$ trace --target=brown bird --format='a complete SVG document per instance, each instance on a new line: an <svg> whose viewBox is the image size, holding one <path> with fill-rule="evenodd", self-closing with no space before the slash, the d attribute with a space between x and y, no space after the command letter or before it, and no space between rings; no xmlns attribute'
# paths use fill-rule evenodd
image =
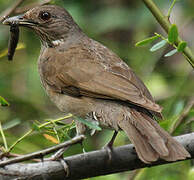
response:
<svg viewBox="0 0 194 180"><path fill-rule="evenodd" d="M41 50L38 62L38 68L40 75L41 81L47 93L50 98L62 112L70 112L77 116L98 122L100 126L113 129L115 133L110 145L111 145L119 130L123 130L134 145L137 153L139 157L143 162L148 163L158 160L160 158L169 161L174 161L184 159L191 156L186 150L166 132L158 125L154 118L156 116L161 117L161 113L162 109L159 105L155 103L150 93L141 80L136 75L130 67L125 63L114 53L106 47L85 35L66 10L60 7L52 5L47 5L36 7L28 11L24 14L6 19L3 23L11 26L14 22L20 26L28 27L37 33L41 41ZM77 133L83 134L85 130L85 126L77 121Z"/></svg>

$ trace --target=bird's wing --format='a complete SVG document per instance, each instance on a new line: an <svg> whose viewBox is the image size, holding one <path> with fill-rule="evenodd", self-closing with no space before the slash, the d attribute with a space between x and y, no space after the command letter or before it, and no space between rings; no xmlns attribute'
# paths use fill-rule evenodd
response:
<svg viewBox="0 0 194 180"><path fill-rule="evenodd" d="M82 48L78 47L71 48L62 54L58 54L51 58L49 63L45 64L45 66L49 66L47 76L47 83L63 92L63 91L72 95L77 96L87 96L95 98L114 99L116 100L127 101L131 103L145 108L152 111L157 112L161 112L161 107L154 102L149 92L145 86L142 82L134 73L122 60L109 50L103 46L103 48L89 50L83 47Z"/></svg>

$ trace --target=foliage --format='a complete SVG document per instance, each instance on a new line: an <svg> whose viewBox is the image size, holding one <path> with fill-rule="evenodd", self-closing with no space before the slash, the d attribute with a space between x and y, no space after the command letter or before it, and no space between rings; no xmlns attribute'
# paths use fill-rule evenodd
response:
<svg viewBox="0 0 194 180"><path fill-rule="evenodd" d="M4 98L0 96L0 105L3 106L9 106L9 104Z"/></svg>
<svg viewBox="0 0 194 180"><path fill-rule="evenodd" d="M144 45L151 43L155 40L159 38L163 39L159 42L153 45L150 49L151 52L153 52L160 49L166 45L167 43L172 46L176 48L172 50L171 51L164 55L164 57L168 57L173 55L178 52L183 52L187 45L187 42L183 41L179 42L177 46L176 43L176 42L178 38L178 30L176 25L174 23L170 28L168 34L168 38L166 38L160 34L156 33L154 34L156 35L138 42L134 45L138 46L136 47Z"/></svg>
<svg viewBox="0 0 194 180"><path fill-rule="evenodd" d="M170 6L167 16L173 25L167 35L163 33L155 20L143 4L142 1L120 0L111 1L107 0L93 1L95 0L79 0L63 1L57 0L52 2L65 7L72 15L76 21L82 28L86 34L107 46L120 56L141 78L145 83L158 103L163 107L163 114L165 120L160 122L161 126L175 135L193 131L194 126L193 121L194 113L194 109L191 108L187 114L182 118L189 100L194 96L193 70L181 54L186 46L194 47L193 26L192 18L194 5L194 1L178 1L175 5L175 1L171 4L166 0L162 0L157 2L160 8L166 12ZM4 52L6 52L9 35L8 27L0 25L0 96L0 104L4 105L8 101L10 105L6 107L0 106L1 134L4 133L4 138L1 138L1 143L4 144L4 149L8 150L17 142L19 137L26 137L12 149L12 153L18 153L23 154L41 149L65 140L75 135L75 125L68 119L58 120L65 115L59 111L50 101L41 87L37 70L36 63L40 49L40 44L38 38L30 31L25 29L21 29L20 38L21 48L16 51L13 62L8 62ZM193 175L193 169L188 160L184 162L150 168L138 171L134 179L147 180L147 179L162 180L174 179L178 180L187 179L192 179ZM89 136L84 144L87 151L101 148L111 137L111 132L107 130L103 130L97 135ZM130 172L101 177L97 177L93 179L128 179ZM121 132L115 143L116 146L129 143L124 133ZM1 12L10 6L13 0L0 0L1 5L0 10ZM67 151L65 155L73 154L83 152L79 145ZM176 45L177 35L184 35L185 40ZM24 134L31 132L27 137ZM31 2L27 2L23 5L27 5Z"/></svg>

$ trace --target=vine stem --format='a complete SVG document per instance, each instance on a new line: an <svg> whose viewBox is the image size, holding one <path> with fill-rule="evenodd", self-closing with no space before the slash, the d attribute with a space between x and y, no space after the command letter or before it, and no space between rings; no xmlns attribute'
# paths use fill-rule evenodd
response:
<svg viewBox="0 0 194 180"><path fill-rule="evenodd" d="M38 126L39 130L40 129L44 127L47 126L56 122L58 122L64 119L67 119L73 117L73 115L71 114L69 114L64 117L53 120L51 120ZM34 129L31 129L27 132L21 137L14 142L7 151L7 152L11 152L12 149L21 141L26 137L32 133L33 131L34 133Z"/></svg>
<svg viewBox="0 0 194 180"><path fill-rule="evenodd" d="M167 34L171 26L171 24L168 19L168 17L164 15L154 2L151 0L142 0L147 7L151 12L158 22L162 27L165 31ZM187 46L182 53L185 58L190 64L194 69L194 57L190 48ZM179 37L178 37L176 42L174 43L177 45L182 41L184 41Z"/></svg>
<svg viewBox="0 0 194 180"><path fill-rule="evenodd" d="M7 141L6 140L3 130L1 123L0 121L0 131L3 141L5 149L6 152L8 149Z"/></svg>
<svg viewBox="0 0 194 180"><path fill-rule="evenodd" d="M177 0L173 0L173 1L168 11L167 17L169 20L170 16L170 15L175 4Z"/></svg>

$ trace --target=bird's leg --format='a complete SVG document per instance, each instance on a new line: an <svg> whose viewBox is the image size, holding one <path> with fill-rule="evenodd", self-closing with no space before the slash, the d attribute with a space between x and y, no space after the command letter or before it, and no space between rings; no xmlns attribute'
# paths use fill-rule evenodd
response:
<svg viewBox="0 0 194 180"><path fill-rule="evenodd" d="M64 152L69 148L67 147L59 149L54 155L51 155L53 156L49 159L55 161L60 159L64 157L63 156Z"/></svg>
<svg viewBox="0 0 194 180"><path fill-rule="evenodd" d="M69 171L70 173L68 165L63 158L64 151L65 152L68 148L69 147L65 147L60 149L50 157L43 160L50 161L59 161L62 165L65 171L66 175L67 178L69 175Z"/></svg>
<svg viewBox="0 0 194 180"><path fill-rule="evenodd" d="M61 157L60 162L62 165L65 171L66 175L66 177L68 177L70 173L69 167L63 158L62 159Z"/></svg>
<svg viewBox="0 0 194 180"><path fill-rule="evenodd" d="M107 150L108 155L109 159L109 162L112 158L112 149L114 141L118 133L118 131L114 131L114 133L111 139L103 148Z"/></svg>
<svg viewBox="0 0 194 180"><path fill-rule="evenodd" d="M106 147L107 147L111 149L112 149L114 141L115 140L118 133L118 131L114 131L114 133L111 139L105 146Z"/></svg>
<svg viewBox="0 0 194 180"><path fill-rule="evenodd" d="M70 172L69 169L68 165L63 158L63 154L67 149L68 147L60 149L52 156L52 158L53 162L55 160L56 162L56 160L60 162L62 165L65 171L66 175L66 177L68 177Z"/></svg>
<svg viewBox="0 0 194 180"><path fill-rule="evenodd" d="M85 153L87 152L84 147L83 142L80 142L81 148L82 148L82 152Z"/></svg>

